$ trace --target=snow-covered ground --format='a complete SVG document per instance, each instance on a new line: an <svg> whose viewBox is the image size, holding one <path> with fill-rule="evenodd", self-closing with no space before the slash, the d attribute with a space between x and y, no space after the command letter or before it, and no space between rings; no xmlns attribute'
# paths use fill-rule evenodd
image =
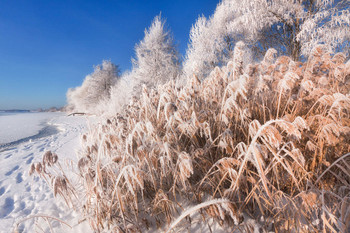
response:
<svg viewBox="0 0 350 233"><path fill-rule="evenodd" d="M58 218L71 225L73 229L65 226L61 226L58 221L49 221L56 232L89 232L88 224L84 222L78 225L78 219L75 212L67 207L63 202L55 201L50 186L42 179L40 179L36 176L29 176L28 172L32 162L38 162L42 160L42 156L45 151L50 150L58 154L59 161L63 161L67 159L76 160L75 150L79 147L79 135L87 128L86 117L78 116L66 116L63 114L38 114L28 113L28 115L24 114L14 115L3 121L5 116L1 116L0 124L1 142L7 142L26 138L23 142L13 144L0 150L0 232L12 232L15 223L28 217L30 218L19 225L19 232L34 232L39 231L50 232L49 224L42 218L35 217L31 218L32 216L45 215ZM48 124L55 126L59 129L56 133L50 136L41 135L40 137L25 138L41 131L44 126L43 123L48 120ZM11 139L6 138L3 129L15 129L20 135L12 134L8 134ZM16 120L20 120L21 122L14 123Z"/></svg>
<svg viewBox="0 0 350 233"><path fill-rule="evenodd" d="M9 144L5 147L0 148L0 233L14 232L16 223L20 223L18 228L19 232L40 232L73 233L83 232L86 233L92 232L87 221L83 221L74 210L66 206L63 200L54 197L51 187L44 180L35 175L29 176L28 172L32 163L42 161L42 157L45 152L49 150L57 154L60 162L64 167L65 172L69 171L69 165L65 161L77 162L76 151L80 145L80 141L79 137L87 128L87 122L96 122L96 118L80 116L66 116L63 114L51 114L40 117L40 121L33 120L33 122L40 122L40 127L36 132L41 132L43 127L46 125L54 126L58 131L54 134L49 136L43 135L35 135L18 142ZM208 226L196 212L192 217L191 232L210 232ZM209 221L213 232L236 232L231 229L219 226L216 222ZM71 227L66 226L53 218L56 218L70 225ZM183 203L182 206L190 208L192 204ZM147 232L158 231L154 228L150 228ZM49 216L48 222L42 216ZM252 225L254 229L256 225L254 221ZM21 120L25 120L24 114ZM10 122L14 125L14 119ZM20 139L22 137L17 137L16 140ZM164 231L168 228L165 226Z"/></svg>

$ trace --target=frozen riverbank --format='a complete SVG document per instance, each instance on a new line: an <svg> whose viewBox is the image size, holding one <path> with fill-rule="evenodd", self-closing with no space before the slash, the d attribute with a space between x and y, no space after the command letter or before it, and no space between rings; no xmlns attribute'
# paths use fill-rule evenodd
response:
<svg viewBox="0 0 350 233"><path fill-rule="evenodd" d="M49 124L47 124L52 118L65 115L62 113L12 113L8 114L4 113L0 113L0 149L1 151L1 146L11 144L9 143L17 142L26 138L30 139L30 137L34 136L41 133L42 136L47 136L48 131L52 130L52 126L50 130Z"/></svg>

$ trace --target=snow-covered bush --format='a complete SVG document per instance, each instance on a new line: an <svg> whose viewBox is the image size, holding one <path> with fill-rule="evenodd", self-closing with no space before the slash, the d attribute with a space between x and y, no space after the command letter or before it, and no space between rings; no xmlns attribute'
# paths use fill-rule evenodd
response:
<svg viewBox="0 0 350 233"><path fill-rule="evenodd" d="M75 111L89 113L96 113L96 107L102 102L106 102L110 97L110 92L111 88L117 81L119 77L119 68L115 65L109 61L103 61L102 65L96 66L93 73L87 76L80 87L73 88L68 90L67 95L68 109L71 111Z"/></svg>

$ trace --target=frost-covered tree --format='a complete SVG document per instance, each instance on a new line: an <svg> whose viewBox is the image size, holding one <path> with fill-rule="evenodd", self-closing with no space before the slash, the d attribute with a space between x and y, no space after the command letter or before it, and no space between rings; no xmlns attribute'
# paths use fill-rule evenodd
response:
<svg viewBox="0 0 350 233"><path fill-rule="evenodd" d="M350 34L350 0L292 0L258 0L254 1L246 0L224 0L218 7L215 14L222 14L221 23L226 23L228 29L233 36L238 35L244 35L246 41L255 46L257 50L265 50L271 47L275 47L281 52L290 56L295 60L300 59L300 56L308 56L313 48L318 44L324 44L334 51L339 49L343 49L344 43L349 44ZM226 10L228 8L233 10L231 12ZM226 13L230 12L230 16Z"/></svg>
<svg viewBox="0 0 350 233"><path fill-rule="evenodd" d="M129 103L133 96L138 97L141 92L142 86L145 85L151 88L177 77L180 71L180 64L177 50L170 33L165 27L165 23L160 16L156 16L149 28L145 30L145 34L144 39L135 46L136 59L132 59L133 67L131 71L124 72L114 85L110 88L110 98L105 100L100 103L97 109L98 112L103 112L104 115L109 116L122 112L125 105Z"/></svg>
<svg viewBox="0 0 350 233"><path fill-rule="evenodd" d="M76 111L81 111L86 112L93 113L96 106L102 101L104 101L110 97L110 92L111 88L116 82L119 76L120 71L117 65L115 65L109 61L103 61L101 65L96 66L93 73L87 76L86 77L81 86L73 89L69 89L67 93L67 100L69 108Z"/></svg>
<svg viewBox="0 0 350 233"><path fill-rule="evenodd" d="M90 77L91 76L87 76L84 81L82 85L74 88L69 88L66 94L67 101L67 105L66 110L69 112L77 111L81 112L85 112L89 109L89 104L87 100L86 102L86 96L88 92L88 85Z"/></svg>
<svg viewBox="0 0 350 233"><path fill-rule="evenodd" d="M125 105L129 103L133 95L133 87L134 87L133 83L135 75L133 72L125 71L117 81L111 88L110 93L110 97L107 101L103 102L99 108L101 109L100 112L102 112L107 116L114 116L118 113L122 112Z"/></svg>
<svg viewBox="0 0 350 233"><path fill-rule="evenodd" d="M234 14L232 6L228 6L222 2L217 7L214 14L210 17L208 19L204 16L199 17L196 22L192 27L190 31L190 42L187 49L183 69L185 76L190 76L194 74L201 79L205 78L215 67L224 65L233 57L233 49L236 42L243 41L243 35L233 34L232 32L228 27L229 23L234 19ZM245 59L249 59L249 53Z"/></svg>
<svg viewBox="0 0 350 233"><path fill-rule="evenodd" d="M109 97L111 87L115 84L119 76L120 71L118 66L113 64L109 61L103 61L102 65L100 65L96 66L94 71L91 75L92 78L91 78L89 83L88 94L86 97L89 102L98 104L103 98Z"/></svg>
<svg viewBox="0 0 350 233"><path fill-rule="evenodd" d="M194 74L201 78L207 76L212 69L219 63L219 58L217 52L221 50L217 41L220 35L212 33L213 26L211 21L202 16L197 19L196 23L192 27L190 33L190 43L186 53L186 58L184 62L183 68L184 72L187 76Z"/></svg>
<svg viewBox="0 0 350 233"><path fill-rule="evenodd" d="M133 59L133 71L137 88L144 84L150 87L159 83L163 83L171 79L176 78L179 73L179 64L178 53L170 32L165 27L165 23L160 16L156 16L148 30L146 28L144 39L135 47L136 59Z"/></svg>
<svg viewBox="0 0 350 233"><path fill-rule="evenodd" d="M298 60L309 55L313 47L319 44L324 44L334 52L341 50L349 56L350 22L350 0L257 0L253 1L249 0L223 0L217 7L214 14L208 20L203 17L198 19L196 24L191 28L190 44L188 49L184 66L185 73L189 74L194 73L202 67L205 67L204 71L209 70L214 66L224 63L232 56L232 49L237 41L243 40L251 50L256 59L262 58L268 48L273 47L281 54L291 56L294 60Z"/></svg>

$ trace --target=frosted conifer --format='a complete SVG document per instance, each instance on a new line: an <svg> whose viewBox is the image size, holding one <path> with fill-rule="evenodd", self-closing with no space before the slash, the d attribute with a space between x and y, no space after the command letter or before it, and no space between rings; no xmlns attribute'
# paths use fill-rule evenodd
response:
<svg viewBox="0 0 350 233"><path fill-rule="evenodd" d="M135 47L136 59L133 59L134 85L139 92L143 84L149 87L164 83L170 79L176 78L179 72L179 65L178 52L171 36L170 32L165 29L165 24L160 15L155 17L151 25L148 30L146 28L144 39Z"/></svg>

